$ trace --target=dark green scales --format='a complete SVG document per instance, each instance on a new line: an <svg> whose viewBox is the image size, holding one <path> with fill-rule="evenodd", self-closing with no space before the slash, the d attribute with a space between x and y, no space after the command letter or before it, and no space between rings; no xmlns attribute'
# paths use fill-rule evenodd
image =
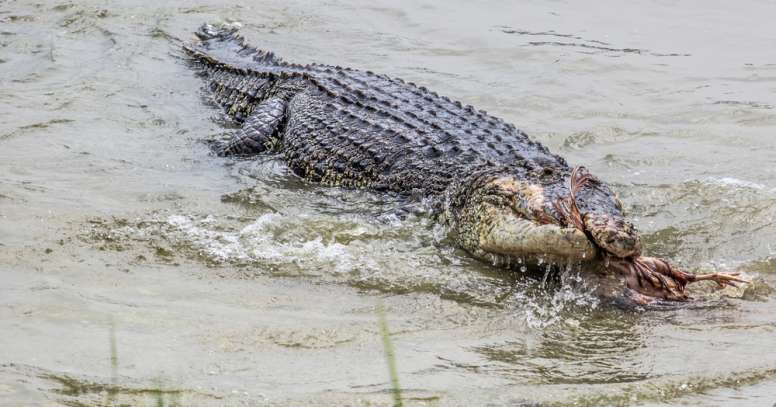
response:
<svg viewBox="0 0 776 407"><path fill-rule="evenodd" d="M280 153L294 173L307 180L333 186L365 188L437 200L444 211L461 212L474 197L485 194L491 200L516 201L516 208L526 219L559 224L566 221L552 203L568 194L568 180L571 170L566 161L503 120L400 79L349 68L318 64L301 65L285 62L271 53L247 45L234 29L205 25L196 34L200 41L185 46L185 50L201 68L213 98L243 128L227 143L216 148L217 154L227 156L249 156L269 152ZM488 183L500 176L512 177L518 181L541 186L542 202L529 202L529 196L514 196L514 191L500 191ZM587 194L595 210L621 215L620 204L604 184Z"/></svg>
<svg viewBox="0 0 776 407"><path fill-rule="evenodd" d="M203 63L215 101L224 107L229 115L246 125L245 130L220 152L225 155L250 155L272 149L283 153L294 172L309 180L346 187L355 186L405 193L414 190L435 194L442 193L450 183L477 166L518 166L541 170L548 167L569 170L564 160L533 141L512 125L485 113L404 81L366 71L317 64L301 65L286 63L273 55L248 46L232 31L220 31L205 26L199 35L204 41L186 48L193 57Z"/></svg>
<svg viewBox="0 0 776 407"><path fill-rule="evenodd" d="M458 245L477 257L495 262L528 264L546 261L586 261L606 257L633 260L640 255L640 239L633 225L624 218L621 202L606 185L583 170L573 172L566 161L503 120L403 80L370 72L328 65L287 63L269 52L247 45L234 29L204 25L196 34L199 40L183 47L206 78L212 98L242 127L230 141L215 148L223 156L250 156L266 153L280 154L293 172L304 179L325 185L386 191L412 198L427 198L454 235ZM646 281L660 290L665 282ZM650 276L637 276L640 284Z"/></svg>

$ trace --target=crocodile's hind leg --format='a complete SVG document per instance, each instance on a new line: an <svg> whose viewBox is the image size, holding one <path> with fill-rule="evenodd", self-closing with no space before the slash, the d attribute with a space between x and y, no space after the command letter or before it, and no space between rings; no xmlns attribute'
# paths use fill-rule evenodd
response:
<svg viewBox="0 0 776 407"><path fill-rule="evenodd" d="M218 155L223 156L243 156L254 155L271 149L274 143L278 140L284 117L286 113L287 101L281 98L271 98L259 104L245 121L240 131L229 141L216 147L215 150Z"/></svg>

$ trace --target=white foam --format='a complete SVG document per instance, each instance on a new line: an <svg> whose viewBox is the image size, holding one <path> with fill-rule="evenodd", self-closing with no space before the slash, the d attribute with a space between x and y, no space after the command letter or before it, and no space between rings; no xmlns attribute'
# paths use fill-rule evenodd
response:
<svg viewBox="0 0 776 407"><path fill-rule="evenodd" d="M213 218L196 218L180 215L169 216L166 222L175 229L173 236L180 239L206 257L217 262L249 262L267 266L294 264L304 270L321 271L330 275L337 274L375 283L408 287L430 285L443 286L442 290L472 293L484 279L472 271L462 268L452 249L445 253L443 264L439 253L404 256L407 248L398 247L407 242L393 242L385 245L357 244L345 245L332 241L309 226L314 223L315 218L308 215L287 216L270 212L238 230L223 230ZM527 324L535 328L542 328L562 322L578 308L594 309L598 304L598 300L574 266L568 265L561 277L561 287L549 289L538 296L521 291L516 292L513 298L524 311ZM375 232L365 225L352 225L345 233L349 236L371 235ZM430 233L438 239L443 239L442 229L434 228ZM418 242L409 242L413 248ZM495 288L490 284L485 284L490 289ZM545 263L547 268L551 269L551 264Z"/></svg>
<svg viewBox="0 0 776 407"><path fill-rule="evenodd" d="M315 236L308 240L302 239L285 243L275 239L275 232L290 228L289 220L280 214L270 213L261 216L250 224L235 232L214 230L208 227L212 222L207 219L195 220L185 216L172 215L166 221L181 232L185 240L213 260L218 262L239 261L255 261L274 264L283 263L292 263L325 262L331 264L335 272L347 272L351 267L350 257L345 247L338 243L324 243L322 236ZM295 222L299 222L299 217L294 217Z"/></svg>
<svg viewBox="0 0 776 407"><path fill-rule="evenodd" d="M240 243L237 235L211 230L196 225L190 218L178 215L173 215L168 218L168 223L182 231L197 247L214 260L219 261L226 261L232 259L246 260L247 256ZM207 218L199 222L201 224L208 224Z"/></svg>
<svg viewBox="0 0 776 407"><path fill-rule="evenodd" d="M725 186L740 187L758 190L766 190L768 189L765 185L732 177L723 177L721 178L712 178L709 180L710 182Z"/></svg>

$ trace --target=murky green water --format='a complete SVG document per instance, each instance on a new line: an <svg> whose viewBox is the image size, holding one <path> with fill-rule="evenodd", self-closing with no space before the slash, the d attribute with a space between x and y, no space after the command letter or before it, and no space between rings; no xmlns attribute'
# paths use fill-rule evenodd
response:
<svg viewBox="0 0 776 407"><path fill-rule="evenodd" d="M120 2L99 0L71 2L1 1L0 10L0 405L391 405L391 392L375 308L384 303L395 349L399 378L407 405L472 406L726 405L769 406L776 402L776 260L776 59L773 3L642 2L625 7L616 1L586 5L565 3L373 2L367 8L355 2ZM230 131L217 110L202 98L201 85L168 36L186 38L201 22L239 21L250 41L295 62L319 61L368 69L405 78L503 117L576 164L583 164L616 187L646 238L648 253L667 257L690 270L740 271L756 282L749 290L696 293L704 299L691 307L637 312L602 306L573 271L551 281L497 270L472 260L451 245L443 231L423 215L396 216L397 203L369 193L324 188L300 182L277 160L233 161L212 157L201 140Z"/></svg>

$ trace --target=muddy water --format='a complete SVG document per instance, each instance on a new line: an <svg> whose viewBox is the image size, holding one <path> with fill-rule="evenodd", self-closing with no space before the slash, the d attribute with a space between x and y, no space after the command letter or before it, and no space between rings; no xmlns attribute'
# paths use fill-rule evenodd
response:
<svg viewBox="0 0 776 407"><path fill-rule="evenodd" d="M378 2L365 7L355 2L98 2L0 1L0 405L391 405L391 394L376 310L383 303L394 346L399 379L407 405L650 405L770 405L776 402L776 301L770 287L776 286L776 109L775 7L772 3L642 2L624 8L615 2L586 6L564 3ZM600 304L573 269L551 278L503 272L472 260L451 245L446 233L422 214L409 214L385 196L317 187L299 181L275 158L237 162L213 157L201 141L233 130L200 91L201 84L184 62L173 38L187 38L200 23L238 21L249 40L296 62L318 61L369 69L405 78L504 117L574 163L585 165L616 188L645 237L649 253L668 257L691 271L740 271L755 282L749 289L719 292L701 286L694 306L662 310L623 310Z"/></svg>

